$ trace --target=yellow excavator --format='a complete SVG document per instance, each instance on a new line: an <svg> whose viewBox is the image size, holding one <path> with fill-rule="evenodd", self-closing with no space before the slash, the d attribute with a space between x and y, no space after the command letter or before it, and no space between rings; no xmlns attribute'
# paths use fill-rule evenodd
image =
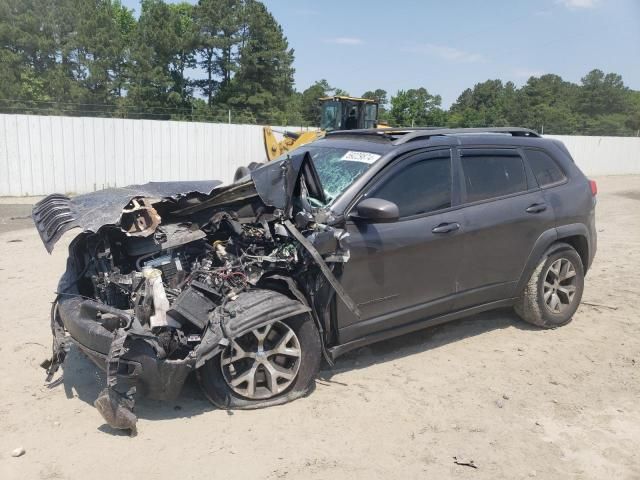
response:
<svg viewBox="0 0 640 480"><path fill-rule="evenodd" d="M330 96L319 99L321 107L321 118L320 129L300 132L277 132L283 134L283 139L279 141L276 137L271 127L265 126L263 130L264 143L268 161L272 160L303 145L324 137L326 132L334 130L346 130L384 127L378 121L378 114L379 106L376 100L345 96Z"/></svg>

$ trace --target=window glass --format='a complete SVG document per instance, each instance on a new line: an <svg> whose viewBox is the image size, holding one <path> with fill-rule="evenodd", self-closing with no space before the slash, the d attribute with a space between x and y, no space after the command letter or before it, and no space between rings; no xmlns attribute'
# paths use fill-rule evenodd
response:
<svg viewBox="0 0 640 480"><path fill-rule="evenodd" d="M301 147L299 151L308 151L313 161L329 204L334 200L379 159L381 155L373 152L357 151L342 148L317 146L312 144ZM291 154L287 152L276 159L275 162L283 161Z"/></svg>
<svg viewBox="0 0 640 480"><path fill-rule="evenodd" d="M489 155L470 153L466 156L463 151L461 158L467 193L467 202L474 202L502 196L527 190L527 184L523 161L519 155Z"/></svg>
<svg viewBox="0 0 640 480"><path fill-rule="evenodd" d="M321 122L321 129L330 131L333 130L337 130L342 128L342 107L340 103L335 101L327 101L322 103Z"/></svg>
<svg viewBox="0 0 640 480"><path fill-rule="evenodd" d="M530 166L540 187L559 182L565 179L563 172L552 158L544 152L539 150L527 150L526 155Z"/></svg>
<svg viewBox="0 0 640 480"><path fill-rule="evenodd" d="M449 154L443 152L443 156L438 158L432 158L416 162L399 171L380 186L374 189L368 196L387 200L393 202L398 206L401 217L416 215L451 207L451 170Z"/></svg>
<svg viewBox="0 0 640 480"><path fill-rule="evenodd" d="M376 128L377 108L377 104L365 104L365 123L364 128Z"/></svg>

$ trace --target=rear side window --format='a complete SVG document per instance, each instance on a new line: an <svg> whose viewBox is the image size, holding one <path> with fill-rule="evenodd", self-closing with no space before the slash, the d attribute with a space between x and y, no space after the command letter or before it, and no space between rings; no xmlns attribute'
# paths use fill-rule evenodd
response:
<svg viewBox="0 0 640 480"><path fill-rule="evenodd" d="M415 162L398 171L371 192L368 196L387 200L395 203L399 209L400 217L405 217L427 213L451 207L451 168L449 151L445 151L438 156L431 153L429 158Z"/></svg>
<svg viewBox="0 0 640 480"><path fill-rule="evenodd" d="M498 153L469 152L462 151L461 158L466 188L466 201L470 203L525 191L527 190L527 183L523 160L516 152L504 154Z"/></svg>
<svg viewBox="0 0 640 480"><path fill-rule="evenodd" d="M526 156L530 166L539 186L542 187L564 181L565 175L557 164L549 155L540 150L526 149Z"/></svg>

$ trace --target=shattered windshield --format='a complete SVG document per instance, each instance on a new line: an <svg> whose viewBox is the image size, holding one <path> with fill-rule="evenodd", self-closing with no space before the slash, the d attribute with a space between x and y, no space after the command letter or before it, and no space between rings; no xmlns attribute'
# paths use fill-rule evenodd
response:
<svg viewBox="0 0 640 480"><path fill-rule="evenodd" d="M375 162L380 156L379 154L332 147L308 146L306 149L310 154L321 181L324 188L328 204L334 200Z"/></svg>

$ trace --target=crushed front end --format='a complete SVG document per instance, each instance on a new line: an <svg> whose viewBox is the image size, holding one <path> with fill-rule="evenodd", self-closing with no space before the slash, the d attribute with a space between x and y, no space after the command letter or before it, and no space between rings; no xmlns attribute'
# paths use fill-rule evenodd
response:
<svg viewBox="0 0 640 480"><path fill-rule="evenodd" d="M60 195L49 196L34 207L33 218L48 251L66 230L78 227L83 230L70 244L66 273L61 277L51 319L53 337L53 357L45 366L51 381L72 342L107 373L107 385L94 404L111 426L135 432L134 397L136 393L159 399L176 398L188 374L224 350L233 338L266 324L302 314L312 315L321 333L328 329L322 314L331 295L336 294L357 314L357 308L333 276L333 265L349 260L346 232L330 225L332 219L322 207L323 193L309 156L302 154L263 166L238 183L222 186L217 182L158 183L102 191L69 199Z"/></svg>

